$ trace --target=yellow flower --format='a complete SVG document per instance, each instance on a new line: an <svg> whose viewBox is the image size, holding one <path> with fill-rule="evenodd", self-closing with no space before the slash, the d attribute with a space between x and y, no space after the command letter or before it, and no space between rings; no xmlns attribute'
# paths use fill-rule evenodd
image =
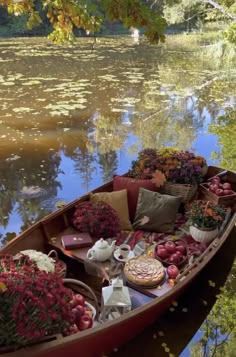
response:
<svg viewBox="0 0 236 357"><path fill-rule="evenodd" d="M7 290L7 286L2 282L0 282L0 292L5 292Z"/></svg>

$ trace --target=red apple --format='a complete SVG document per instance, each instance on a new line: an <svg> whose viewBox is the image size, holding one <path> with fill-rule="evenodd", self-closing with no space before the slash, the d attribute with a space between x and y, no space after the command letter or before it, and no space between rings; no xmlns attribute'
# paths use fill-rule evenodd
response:
<svg viewBox="0 0 236 357"><path fill-rule="evenodd" d="M75 324L74 324L70 326L68 331L66 331L67 335L66 333L67 336L78 332L79 330L77 325Z"/></svg>
<svg viewBox="0 0 236 357"><path fill-rule="evenodd" d="M222 189L218 188L215 192L215 193L217 196L221 196L225 194L223 193L224 191Z"/></svg>
<svg viewBox="0 0 236 357"><path fill-rule="evenodd" d="M85 310L85 306L80 305L76 305L75 308L77 310L77 314L80 316L84 314Z"/></svg>
<svg viewBox="0 0 236 357"><path fill-rule="evenodd" d="M75 300L77 301L77 305L82 305L83 307L85 303L85 299L83 295L79 294L75 294Z"/></svg>
<svg viewBox="0 0 236 357"><path fill-rule="evenodd" d="M92 327L93 321L93 319L88 315L85 314L81 316L80 321L78 325L79 330L83 331L84 330L88 329L88 328Z"/></svg>
<svg viewBox="0 0 236 357"><path fill-rule="evenodd" d="M182 254L183 253L177 250L175 254L179 257L180 261L180 262L184 259L184 255Z"/></svg>
<svg viewBox="0 0 236 357"><path fill-rule="evenodd" d="M170 253L166 250L168 249L162 248L164 249L159 249L158 247L157 253L158 257L160 257L162 259L166 259L169 255Z"/></svg>
<svg viewBox="0 0 236 357"><path fill-rule="evenodd" d="M73 319L73 321L76 321L78 316L79 317L80 317L80 313L79 310L75 309L77 308L72 308L71 312Z"/></svg>
<svg viewBox="0 0 236 357"><path fill-rule="evenodd" d="M72 299L69 303L72 308L74 308L78 303L77 302L77 298L76 300L75 295L73 295Z"/></svg>
<svg viewBox="0 0 236 357"><path fill-rule="evenodd" d="M177 266L175 265L169 265L171 266L167 267L167 272L168 276L172 279L175 279L179 274L179 270Z"/></svg>
<svg viewBox="0 0 236 357"><path fill-rule="evenodd" d="M223 190L223 195L228 195L232 194L232 191L230 190Z"/></svg>
<svg viewBox="0 0 236 357"><path fill-rule="evenodd" d="M186 254L186 249L184 245L180 245L176 247L176 255L177 253L177 252L181 252L183 256L184 255Z"/></svg>
<svg viewBox="0 0 236 357"><path fill-rule="evenodd" d="M220 182L220 177L216 176L217 177L213 177L210 181L210 182L216 184L214 183L219 184Z"/></svg>
<svg viewBox="0 0 236 357"><path fill-rule="evenodd" d="M180 257L175 253L171 255L169 259L169 263L174 264L178 264L180 261Z"/></svg>
<svg viewBox="0 0 236 357"><path fill-rule="evenodd" d="M170 253L175 253L176 251L176 246L174 242L172 241L167 241L165 244L165 246L166 250Z"/></svg>
<svg viewBox="0 0 236 357"><path fill-rule="evenodd" d="M209 187L209 189L210 191L215 193L217 189L218 190L219 189L217 184L211 184Z"/></svg>
<svg viewBox="0 0 236 357"><path fill-rule="evenodd" d="M159 244L157 247L157 249L163 249L164 248L165 250L165 246L163 244Z"/></svg>
<svg viewBox="0 0 236 357"><path fill-rule="evenodd" d="M231 190L231 184L229 183L224 183L222 187L224 190Z"/></svg>

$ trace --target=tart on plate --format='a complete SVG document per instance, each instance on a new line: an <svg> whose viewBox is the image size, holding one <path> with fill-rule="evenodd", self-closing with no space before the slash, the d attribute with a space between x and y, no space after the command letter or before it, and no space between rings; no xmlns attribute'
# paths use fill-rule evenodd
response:
<svg viewBox="0 0 236 357"><path fill-rule="evenodd" d="M149 287L154 287L162 283L165 277L165 269L162 263L154 258L147 256L139 256L129 260L125 265L124 272L125 276L130 283L140 286L148 288Z"/></svg>

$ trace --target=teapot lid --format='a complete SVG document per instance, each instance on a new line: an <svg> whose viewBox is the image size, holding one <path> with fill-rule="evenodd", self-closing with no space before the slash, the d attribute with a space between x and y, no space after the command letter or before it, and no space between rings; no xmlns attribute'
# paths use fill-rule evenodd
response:
<svg viewBox="0 0 236 357"><path fill-rule="evenodd" d="M108 247L108 242L106 241L102 238L100 238L95 244L96 248L100 248L103 249Z"/></svg>

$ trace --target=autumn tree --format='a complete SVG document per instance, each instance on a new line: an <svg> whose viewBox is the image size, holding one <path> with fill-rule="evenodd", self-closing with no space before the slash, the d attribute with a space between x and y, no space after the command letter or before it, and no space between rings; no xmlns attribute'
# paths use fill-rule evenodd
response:
<svg viewBox="0 0 236 357"><path fill-rule="evenodd" d="M69 42L73 42L74 38L74 28L84 29L87 33L94 34L98 32L106 18L113 20L121 21L126 28L134 27L143 28L146 36L151 43L164 42L164 31L166 27L166 22L159 12L150 8L146 2L139 0L103 0L99 1L71 0L40 0L40 2L32 0L0 0L0 6L7 8L8 13L17 16L27 14L27 27L31 29L42 22L43 13L49 20L53 29L49 36L50 39L58 43ZM40 8L35 6L40 4Z"/></svg>

